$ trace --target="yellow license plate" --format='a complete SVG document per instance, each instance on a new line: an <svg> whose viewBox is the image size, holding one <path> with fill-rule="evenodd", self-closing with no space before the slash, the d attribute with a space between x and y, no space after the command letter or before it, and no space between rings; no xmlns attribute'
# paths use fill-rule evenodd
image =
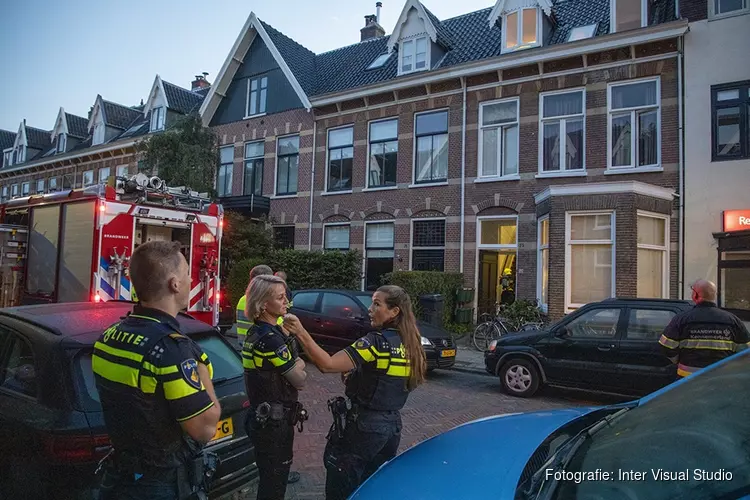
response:
<svg viewBox="0 0 750 500"><path fill-rule="evenodd" d="M211 443L231 438L233 435L233 426L232 419L231 418L222 420L217 423L217 430L215 436L211 439Z"/></svg>
<svg viewBox="0 0 750 500"><path fill-rule="evenodd" d="M450 350L443 350L441 353L441 357L454 357L456 354L456 350L454 349Z"/></svg>

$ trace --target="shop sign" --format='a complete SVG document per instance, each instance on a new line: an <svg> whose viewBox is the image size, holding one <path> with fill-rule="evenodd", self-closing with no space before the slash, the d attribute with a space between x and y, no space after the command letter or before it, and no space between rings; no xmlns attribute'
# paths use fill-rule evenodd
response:
<svg viewBox="0 0 750 500"><path fill-rule="evenodd" d="M733 232L737 231L750 230L750 210L728 210L723 212L723 222L724 232Z"/></svg>

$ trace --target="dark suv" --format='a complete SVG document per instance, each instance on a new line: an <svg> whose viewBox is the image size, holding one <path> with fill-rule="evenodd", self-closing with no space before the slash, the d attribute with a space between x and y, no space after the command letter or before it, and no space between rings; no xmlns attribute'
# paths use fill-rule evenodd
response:
<svg viewBox="0 0 750 500"><path fill-rule="evenodd" d="M509 334L491 343L485 354L486 371L498 376L505 391L514 396L530 397L544 384L607 392L632 396L641 396L663 387L677 379L676 366L667 358L658 342L666 326L675 315L692 307L689 301L658 299L609 299L602 302L587 304L546 329Z"/></svg>
<svg viewBox="0 0 750 500"><path fill-rule="evenodd" d="M97 461L109 451L110 447L91 367L92 346L103 330L131 311L132 304L119 302L100 303L73 303L29 306L0 310L0 441L3 451L0 455L0 491L9 498L35 498L78 499L91 498L95 479L93 475ZM215 437L208 447L217 453L222 461L216 473L211 496L225 494L257 476L253 449L244 429L247 399L244 390L243 371L240 357L212 327L182 314L178 319L182 332L196 341L210 357L214 370L214 385L222 407L222 414Z"/></svg>

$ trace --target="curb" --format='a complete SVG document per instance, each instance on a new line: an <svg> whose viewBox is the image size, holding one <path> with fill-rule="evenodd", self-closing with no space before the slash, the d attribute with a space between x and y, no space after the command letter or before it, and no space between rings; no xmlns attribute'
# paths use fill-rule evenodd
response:
<svg viewBox="0 0 750 500"><path fill-rule="evenodd" d="M462 366L457 363L452 366L450 370L455 371L466 373L476 374L488 376L492 376L491 374L487 373L484 367L475 367L470 365L468 366Z"/></svg>

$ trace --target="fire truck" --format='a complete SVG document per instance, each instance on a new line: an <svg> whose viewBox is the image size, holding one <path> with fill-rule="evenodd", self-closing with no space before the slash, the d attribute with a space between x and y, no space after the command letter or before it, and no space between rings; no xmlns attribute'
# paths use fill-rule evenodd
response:
<svg viewBox="0 0 750 500"><path fill-rule="evenodd" d="M140 173L131 177L111 177L104 183L83 188L17 198L0 205L0 307L30 304L84 301L137 300L128 272L128 263L133 251L141 244L151 241L178 241L190 267L191 289L187 313L199 320L217 327L220 304L220 285L219 268L223 218L223 206L211 202L208 197L183 187L167 187L160 178Z"/></svg>

